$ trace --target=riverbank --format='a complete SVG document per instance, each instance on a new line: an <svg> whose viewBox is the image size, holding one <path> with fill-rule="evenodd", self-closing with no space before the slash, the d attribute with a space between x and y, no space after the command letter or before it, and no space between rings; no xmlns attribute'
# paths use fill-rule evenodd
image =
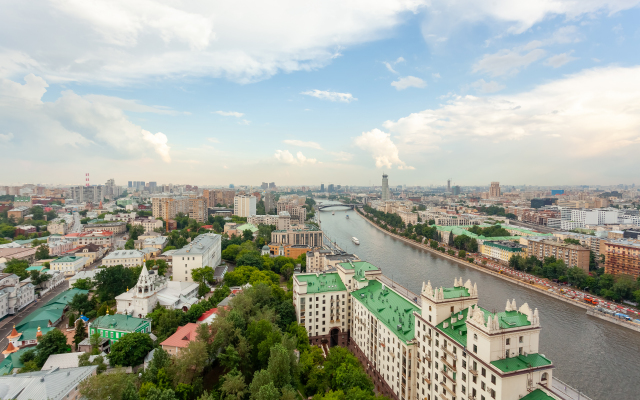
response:
<svg viewBox="0 0 640 400"><path fill-rule="evenodd" d="M613 316L602 313L597 311L593 309L587 310L587 315L602 319L609 322L635 331L640 332L640 325L620 319Z"/></svg>
<svg viewBox="0 0 640 400"><path fill-rule="evenodd" d="M484 266L469 262L458 257L449 255L432 248L428 245L414 241L405 237L392 233L382 228L367 218L365 214L358 211L363 218L367 222L377 229L398 240L419 249L428 251L441 257L465 266L470 267L485 273L510 282L522 287L533 290L569 304L591 311L594 307L588 305L565 297L554 292L551 292L546 289L541 288L529 283L504 274L497 273Z"/></svg>

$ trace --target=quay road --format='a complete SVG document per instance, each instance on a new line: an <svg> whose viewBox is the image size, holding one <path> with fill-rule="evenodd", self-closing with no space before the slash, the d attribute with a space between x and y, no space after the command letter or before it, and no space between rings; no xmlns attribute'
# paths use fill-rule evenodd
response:
<svg viewBox="0 0 640 400"><path fill-rule="evenodd" d="M361 244L353 250L361 259L366 260L380 268L385 276L414 293L420 293L422 282L430 280L433 286L451 286L455 278L470 279L479 286L479 304L488 310L503 311L507 300L515 299L518 306L526 302L534 309L538 307L542 328L540 334L540 352L553 361L555 368L552 375L595 400L622 399L635 399L639 397L637 380L640 375L640 365L637 360L640 349L640 335L628 329L586 314L584 306L567 299L562 300L531 289L531 285L518 284L492 271L484 272L474 266L457 263L441 255L414 247L375 228L359 214L349 211L349 219L345 219L345 212L336 210L335 215L327 211L321 214L323 231L342 247L351 244L351 236L357 236Z"/></svg>

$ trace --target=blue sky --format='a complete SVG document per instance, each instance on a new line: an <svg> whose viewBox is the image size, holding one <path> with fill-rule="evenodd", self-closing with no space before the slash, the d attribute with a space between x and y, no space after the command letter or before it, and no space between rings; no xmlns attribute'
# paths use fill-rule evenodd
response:
<svg viewBox="0 0 640 400"><path fill-rule="evenodd" d="M0 132L0 144L6 164L12 167L1 183L82 183L85 172L90 172L94 182L139 180L206 185L249 184L275 180L280 185L332 183L351 185L377 184L382 170L389 173L392 184L441 185L449 178L459 185L482 185L495 180L509 184L599 184L636 182L640 139L640 0L616 0L513 2L439 1L301 2L285 1L268 4L246 0L222 5L196 1L83 2L67 0L45 3L36 12L21 1L8 1L0 18Z"/></svg>

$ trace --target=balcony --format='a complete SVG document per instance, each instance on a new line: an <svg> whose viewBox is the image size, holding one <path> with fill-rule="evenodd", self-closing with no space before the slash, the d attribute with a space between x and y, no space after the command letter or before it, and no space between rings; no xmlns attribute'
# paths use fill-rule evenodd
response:
<svg viewBox="0 0 640 400"><path fill-rule="evenodd" d="M428 384L430 385L431 384L431 380L426 377L423 377L423 381Z"/></svg>
<svg viewBox="0 0 640 400"><path fill-rule="evenodd" d="M440 385L445 388L448 393L452 395L451 396L455 398L455 392L448 387L445 382L440 382Z"/></svg>
<svg viewBox="0 0 640 400"><path fill-rule="evenodd" d="M456 383L456 379L453 378L453 375L449 374L447 370L442 369L441 371L443 375L445 375L448 379L454 383Z"/></svg>
<svg viewBox="0 0 640 400"><path fill-rule="evenodd" d="M429 362L432 362L432 358L428 355L425 355L424 357L424 361L425 360Z"/></svg>
<svg viewBox="0 0 640 400"><path fill-rule="evenodd" d="M443 400L448 400L446 396L441 393L439 393L439 397Z"/></svg>
<svg viewBox="0 0 640 400"><path fill-rule="evenodd" d="M441 347L442 350L444 351L451 357L455 360L457 360L457 355L449 351L445 345L443 344Z"/></svg>
<svg viewBox="0 0 640 400"><path fill-rule="evenodd" d="M477 370L470 367L469 370L469 372L475 376L478 376L478 372Z"/></svg>
<svg viewBox="0 0 640 400"><path fill-rule="evenodd" d="M457 369L447 361L445 356L442 356L441 359L449 368L455 372L457 371Z"/></svg>

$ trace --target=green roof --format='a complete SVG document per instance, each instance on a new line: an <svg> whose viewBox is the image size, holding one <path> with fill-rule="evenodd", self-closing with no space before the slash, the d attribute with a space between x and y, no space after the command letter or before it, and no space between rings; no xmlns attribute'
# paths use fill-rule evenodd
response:
<svg viewBox="0 0 640 400"><path fill-rule="evenodd" d="M66 256L55 260L51 262L51 264L55 263L70 262L74 262L81 258L85 258L84 257L72 256Z"/></svg>
<svg viewBox="0 0 640 400"><path fill-rule="evenodd" d="M244 224L237 227L236 226L236 230L240 231L249 230L253 233L254 233L259 230L259 229L252 224Z"/></svg>
<svg viewBox="0 0 640 400"><path fill-rule="evenodd" d="M346 289L338 273L327 273L323 274L307 274L295 275L299 282L307 282L307 294L316 293L321 293L339 291L345 291Z"/></svg>
<svg viewBox="0 0 640 400"><path fill-rule="evenodd" d="M24 366L22 362L20 362L20 358L23 353L29 350L33 349L33 347L26 347L18 350L17 352L7 355L4 359L0 364L0 376L4 375L9 374L16 368L21 368Z"/></svg>
<svg viewBox="0 0 640 400"><path fill-rule="evenodd" d="M529 368L535 368L550 365L553 363L543 356L537 353L526 355L521 355L494 361L490 363L499 369L503 372L510 372L517 371Z"/></svg>
<svg viewBox="0 0 640 400"><path fill-rule="evenodd" d="M520 247L512 247L498 243L498 242L489 241L485 241L483 244L491 247L495 247L504 250L512 252L523 252L524 250L524 246Z"/></svg>
<svg viewBox="0 0 640 400"><path fill-rule="evenodd" d="M32 322L38 326L44 327L47 326L48 321L54 323L59 320L62 316L63 312L63 308L55 309L43 309L41 308L31 313L21 321L19 326L17 328L18 332L25 328L27 324Z"/></svg>
<svg viewBox="0 0 640 400"><path fill-rule="evenodd" d="M379 320L402 341L406 343L414 338L415 334L415 317L413 313L420 311L419 307L414 303L387 287L383 288L383 284L377 280L369 280L368 286L353 292L352 293L353 298L363 304Z"/></svg>
<svg viewBox="0 0 640 400"><path fill-rule="evenodd" d="M466 348L467 340L467 330L466 321L468 312L468 308L466 308L446 319L436 327L451 338L459 343ZM451 320L454 316L457 320L452 323ZM444 324L447 323L447 327L445 329Z"/></svg>
<svg viewBox="0 0 640 400"><path fill-rule="evenodd" d="M470 297L470 295L469 291L465 286L461 286L459 287L447 288L443 288L443 293L444 299L451 299L465 297Z"/></svg>
<svg viewBox="0 0 640 400"><path fill-rule="evenodd" d="M46 267L42 265L38 266L31 266L25 269L28 271L43 271L41 270L46 269Z"/></svg>
<svg viewBox="0 0 640 400"><path fill-rule="evenodd" d="M547 393L540 389L535 389L535 390L531 392L525 396L520 399L522 400L556 400L556 398L549 395Z"/></svg>
<svg viewBox="0 0 640 400"><path fill-rule="evenodd" d="M129 332L135 332L142 324L150 322L146 319L137 318L126 315L118 314L113 315L107 315L99 317L91 323L91 328L111 329Z"/></svg>
<svg viewBox="0 0 640 400"><path fill-rule="evenodd" d="M89 292L88 290L84 290L75 288L72 288L61 293L57 295L51 300L41 308L46 308L50 309L62 307L63 308L70 302L76 294L88 294Z"/></svg>
<svg viewBox="0 0 640 400"><path fill-rule="evenodd" d="M19 340L35 340L37 339L37 335L38 327L30 327L32 328L28 328L21 331L22 335ZM41 330L41 333L44 335L48 333L48 332L57 328L53 327L40 326Z"/></svg>
<svg viewBox="0 0 640 400"><path fill-rule="evenodd" d="M554 236L551 234L546 234L520 229L522 228L514 228L510 226L508 228L502 227L506 229L512 230L516 230L523 233L521 236L490 237L486 237L482 235L478 235L468 231L467 229L473 226L436 226L437 230L441 231L445 231L452 232L456 236L461 235L465 235L475 239L483 241L488 240L496 241L497 240L518 240L522 236ZM481 224L480 227L489 227L493 225Z"/></svg>
<svg viewBox="0 0 640 400"><path fill-rule="evenodd" d="M365 280L365 273L369 271L376 271L380 269L366 261L356 261L351 263L347 262L343 263L338 263L346 270L355 270L355 279L361 281Z"/></svg>

